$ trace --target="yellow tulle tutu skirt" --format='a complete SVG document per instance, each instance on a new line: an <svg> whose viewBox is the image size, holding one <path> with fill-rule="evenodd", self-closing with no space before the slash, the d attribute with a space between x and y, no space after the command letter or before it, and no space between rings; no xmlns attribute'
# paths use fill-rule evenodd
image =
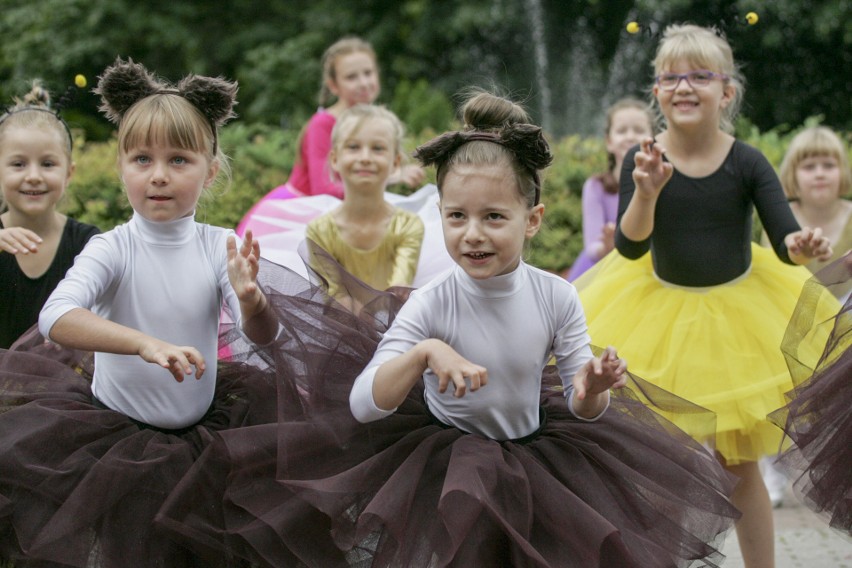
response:
<svg viewBox="0 0 852 568"><path fill-rule="evenodd" d="M784 334L803 286L811 275L807 269L783 264L770 250L754 245L751 271L732 282L707 288L686 288L663 282L654 274L650 253L637 260L629 260L613 251L576 282L586 314L592 342L600 346L613 345L627 362L629 370L662 388L716 413L716 440L701 440L713 444L728 465L754 461L763 456L777 453L782 444L782 431L767 420L766 415L785 404L784 393L792 389L793 384L780 348ZM827 338L816 335L799 346L801 357L808 359L818 357ZM672 421L700 440L701 433L690 430L689 424L672 417ZM836 314L839 304L826 302L825 318Z"/></svg>

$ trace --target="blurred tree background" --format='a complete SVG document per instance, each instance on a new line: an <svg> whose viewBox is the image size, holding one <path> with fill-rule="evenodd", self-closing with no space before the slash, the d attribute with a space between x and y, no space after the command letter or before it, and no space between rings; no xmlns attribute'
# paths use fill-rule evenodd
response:
<svg viewBox="0 0 852 568"><path fill-rule="evenodd" d="M5 105L26 92L36 77L58 98L80 73L90 82L62 112L77 135L75 156L78 166L65 208L72 215L107 230L131 214L115 173L114 127L97 112L98 99L90 92L102 70L119 56L133 58L172 82L190 72L239 80L239 118L224 129L221 143L235 163L232 189L199 213L200 220L232 227L258 198L286 179L293 162L297 132L316 109L320 82L320 58L325 48L343 35L357 34L373 43L380 61L382 90L381 100L399 115L409 129L408 149L453 125L458 94L467 86L491 87L522 101L552 139L556 159L546 178L547 228L534 240L532 262L557 271L569 266L581 246L579 193L584 178L605 168L602 134L604 109L623 95L646 97L652 82L651 62L659 33L668 23L685 22L723 27L747 79L745 102L738 128L738 136L758 146L777 167L790 135L805 124L819 122L835 128L849 140L852 115L852 0L545 0L273 0L0 0L0 97ZM744 15L753 11L760 17L757 25L746 25ZM625 30L631 20L641 24L640 32L632 35Z"/></svg>
<svg viewBox="0 0 852 568"><path fill-rule="evenodd" d="M652 34L671 21L723 26L748 79L744 116L760 129L799 125L810 116L821 115L826 124L847 131L852 125L852 3L848 0L527 0L291 0L272 2L265 0L0 0L2 45L0 56L0 94L4 101L25 91L29 81L39 76L53 92L60 92L81 72L94 84L96 76L118 56L135 58L168 79L176 79L188 72L226 76L240 81L240 114L243 121L282 125L300 124L315 110L320 74L319 60L324 48L344 34L357 34L373 42L381 62L384 102L402 115L413 132L447 126L447 105L441 103L468 85L497 85L526 100L535 117L555 136L598 133L602 109L624 94L642 95L651 84L650 60L657 40ZM101 139L112 129L97 115L94 97L79 97L75 107L90 139ZM635 19L646 31L630 35L624 27ZM760 16L756 26L745 25L743 16L752 10Z"/></svg>

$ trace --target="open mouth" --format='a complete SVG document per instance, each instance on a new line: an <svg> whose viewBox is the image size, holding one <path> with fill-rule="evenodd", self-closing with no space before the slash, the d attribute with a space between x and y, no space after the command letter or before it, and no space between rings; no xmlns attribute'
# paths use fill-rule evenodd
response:
<svg viewBox="0 0 852 568"><path fill-rule="evenodd" d="M480 252L476 252L472 253L467 253L466 256L467 256L474 260L482 260L491 256L492 256L492 253Z"/></svg>
<svg viewBox="0 0 852 568"><path fill-rule="evenodd" d="M27 196L39 196L44 195L49 192L43 190L22 190L20 193Z"/></svg>
<svg viewBox="0 0 852 568"><path fill-rule="evenodd" d="M152 196L148 198L155 201L167 201L171 199L170 197L164 196Z"/></svg>

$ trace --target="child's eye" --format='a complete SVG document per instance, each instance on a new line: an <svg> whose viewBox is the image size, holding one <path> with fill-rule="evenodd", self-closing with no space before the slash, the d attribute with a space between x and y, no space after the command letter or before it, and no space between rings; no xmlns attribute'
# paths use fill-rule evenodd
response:
<svg viewBox="0 0 852 568"><path fill-rule="evenodd" d="M500 213L492 212L487 215L487 219L490 220L498 220L503 219L503 215L500 214Z"/></svg>
<svg viewBox="0 0 852 568"><path fill-rule="evenodd" d="M185 157L181 156L177 156L173 158L172 157L172 162L176 164L177 165L183 165L187 163L188 163L188 161Z"/></svg>
<svg viewBox="0 0 852 568"><path fill-rule="evenodd" d="M146 155L138 155L133 158L133 161L139 164L146 165L150 163L150 158Z"/></svg>
<svg viewBox="0 0 852 568"><path fill-rule="evenodd" d="M46 160L42 162L42 167L49 168L53 167L57 164L54 161L50 160Z"/></svg>
<svg viewBox="0 0 852 568"><path fill-rule="evenodd" d="M461 212L457 211L453 211L448 214L448 218L456 220L463 219L465 215Z"/></svg>

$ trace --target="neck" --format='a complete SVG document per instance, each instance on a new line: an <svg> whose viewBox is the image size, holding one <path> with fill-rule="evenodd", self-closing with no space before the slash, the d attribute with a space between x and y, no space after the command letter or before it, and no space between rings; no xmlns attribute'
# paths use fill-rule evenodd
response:
<svg viewBox="0 0 852 568"><path fill-rule="evenodd" d="M339 211L348 217L366 222L384 218L387 214L387 211L393 208L384 199L384 191L373 191L368 193L360 192L348 192L347 190Z"/></svg>
<svg viewBox="0 0 852 568"><path fill-rule="evenodd" d="M806 203L799 200L796 204L796 208L803 219L807 221L807 225L813 227L820 227L828 224L835 219L847 209L842 205L842 200L838 199L828 203L822 204Z"/></svg>
<svg viewBox="0 0 852 568"><path fill-rule="evenodd" d="M327 112L331 114L337 118L339 118L340 114L348 108L348 105L342 100L338 99L336 102L326 109L326 113Z"/></svg>
<svg viewBox="0 0 852 568"><path fill-rule="evenodd" d="M36 216L25 215L13 210L9 210L2 214L3 223L5 227L22 227L31 230L43 238L52 233L61 230L64 226L65 216L54 210L47 211L43 214Z"/></svg>
<svg viewBox="0 0 852 568"><path fill-rule="evenodd" d="M688 130L676 128L670 128L663 134L664 144L667 150L679 155L690 155L699 154L713 150L719 142L725 138L726 134L717 128L709 129L705 129L696 127Z"/></svg>

